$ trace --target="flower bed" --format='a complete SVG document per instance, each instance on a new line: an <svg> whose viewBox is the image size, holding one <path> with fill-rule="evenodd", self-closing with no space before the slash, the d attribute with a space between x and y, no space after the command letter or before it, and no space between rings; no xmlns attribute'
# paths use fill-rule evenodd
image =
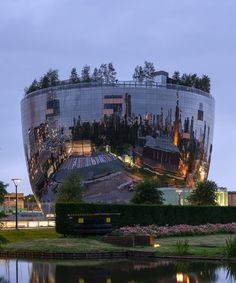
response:
<svg viewBox="0 0 236 283"><path fill-rule="evenodd" d="M118 231L123 235L127 235L125 236L137 234L140 235L149 235L157 237L179 236L188 235L202 235L222 233L235 233L236 235L236 223L230 223L228 224L208 224L195 226L193 225L188 225L184 224L172 226L159 226L155 225L143 226L135 225L137 226L131 226L121 227Z"/></svg>

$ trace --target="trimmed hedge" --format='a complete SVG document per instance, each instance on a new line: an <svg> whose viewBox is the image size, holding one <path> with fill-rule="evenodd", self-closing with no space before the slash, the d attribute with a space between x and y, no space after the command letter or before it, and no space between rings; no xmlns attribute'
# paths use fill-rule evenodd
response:
<svg viewBox="0 0 236 283"><path fill-rule="evenodd" d="M103 213L120 213L120 216L117 216L112 220L113 226L118 227L134 225L146 225L155 224L160 226L167 225L187 224L196 225L210 223L229 223L236 222L236 207L205 206L183 206L161 205L145 205L123 204L97 204L75 203L56 203L56 232L63 234L68 234L70 222L68 214Z"/></svg>

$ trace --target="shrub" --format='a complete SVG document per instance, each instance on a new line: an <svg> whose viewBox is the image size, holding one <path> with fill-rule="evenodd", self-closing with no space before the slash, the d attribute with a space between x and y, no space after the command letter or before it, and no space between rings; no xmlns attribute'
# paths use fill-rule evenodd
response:
<svg viewBox="0 0 236 283"><path fill-rule="evenodd" d="M181 240L177 241L177 242L175 246L176 252L176 254L181 256L182 255L187 255L189 252L190 244L189 246L189 241L187 240Z"/></svg>
<svg viewBox="0 0 236 283"><path fill-rule="evenodd" d="M191 225L183 224L171 226L160 226L154 225L142 226L138 225L132 226L128 226L122 227L118 230L121 234L126 235L138 235L136 234L152 235L159 238L162 237L174 236L199 235L204 235L222 233L236 233L236 223L221 224L216 224L193 225Z"/></svg>
<svg viewBox="0 0 236 283"><path fill-rule="evenodd" d="M0 249L2 246L3 245L5 244L8 243L8 241L4 236L0 235Z"/></svg>
<svg viewBox="0 0 236 283"><path fill-rule="evenodd" d="M228 257L236 257L236 237L228 237L230 238L226 239L226 243L225 252Z"/></svg>
<svg viewBox="0 0 236 283"><path fill-rule="evenodd" d="M157 181L149 179L141 182L135 187L135 193L133 199L130 201L137 204L162 204L164 200L163 196L163 192L158 190L158 189L160 185Z"/></svg>
<svg viewBox="0 0 236 283"><path fill-rule="evenodd" d="M111 221L115 227L121 227L135 225L145 226L152 225L164 226L168 224L170 226L182 224L195 225L205 224L209 223L213 224L220 223L229 223L236 222L236 207L204 206L182 206L160 205L149 205L127 204L101 204L93 203L95 204L81 203L56 203L56 228L58 233L67 234L69 227L69 215L81 213L83 214L90 213L120 213L120 217L116 217Z"/></svg>
<svg viewBox="0 0 236 283"><path fill-rule="evenodd" d="M81 202L82 198L82 193L83 187L82 187L80 178L78 174L79 173L72 172L71 174L66 177L61 185L60 184L58 189L57 196L57 201L66 202L74 201Z"/></svg>
<svg viewBox="0 0 236 283"><path fill-rule="evenodd" d="M188 198L187 198L190 203L194 205L217 205L217 196L216 194L218 187L216 183L212 181L207 180L198 183L196 189L192 191L192 192Z"/></svg>

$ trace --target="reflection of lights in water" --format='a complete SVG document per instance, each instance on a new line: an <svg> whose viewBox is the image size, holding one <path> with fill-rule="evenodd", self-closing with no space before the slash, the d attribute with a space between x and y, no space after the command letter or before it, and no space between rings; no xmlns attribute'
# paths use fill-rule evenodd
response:
<svg viewBox="0 0 236 283"><path fill-rule="evenodd" d="M181 273L177 273L176 275L176 279L177 283L190 283L190 279L188 275L186 274Z"/></svg>
<svg viewBox="0 0 236 283"><path fill-rule="evenodd" d="M176 276L176 281L179 283L179 282L183 282L184 278L183 273L177 273Z"/></svg>

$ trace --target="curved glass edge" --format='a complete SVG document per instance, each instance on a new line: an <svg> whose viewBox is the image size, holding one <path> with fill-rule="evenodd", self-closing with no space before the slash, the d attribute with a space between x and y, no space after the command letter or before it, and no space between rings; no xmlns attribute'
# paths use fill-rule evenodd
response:
<svg viewBox="0 0 236 283"><path fill-rule="evenodd" d="M130 165L128 166L144 167L160 176L165 176L166 185L172 185L174 180L179 180L180 184L192 187L199 181L206 179L208 175L212 152L214 120L214 98L200 95L193 92L164 88L154 88L128 87L124 88L97 86L84 88L48 89L42 90L36 95L25 97L21 103L23 142L31 186L36 197L41 202L49 202L54 201L58 186L70 172L77 171L84 181L98 178L104 174L123 170L118 159Z"/></svg>

